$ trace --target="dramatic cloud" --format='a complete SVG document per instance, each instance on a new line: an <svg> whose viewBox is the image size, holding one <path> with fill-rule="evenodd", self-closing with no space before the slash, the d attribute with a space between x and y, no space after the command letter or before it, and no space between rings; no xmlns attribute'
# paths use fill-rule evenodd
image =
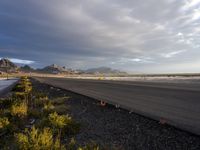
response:
<svg viewBox="0 0 200 150"><path fill-rule="evenodd" d="M10 58L11 61L15 63L21 64L25 64L29 65L34 63L34 61L27 60L23 60L14 58Z"/></svg>
<svg viewBox="0 0 200 150"><path fill-rule="evenodd" d="M14 58L7 58L14 63L19 64L24 64L29 65L35 63L35 62L30 60L26 60ZM0 59L2 59L1 57Z"/></svg>
<svg viewBox="0 0 200 150"><path fill-rule="evenodd" d="M36 67L41 67L50 63L55 63L76 68L85 68L103 66L109 66L114 68L137 73L162 72L199 72L198 64L200 66L200 44L199 40L200 36L200 0L149 0L145 2L138 0L108 0L63 0L59 1L53 0L19 0L15 1L11 0L0 0L0 57L7 57L16 58L24 60L30 60L38 63L29 63Z"/></svg>

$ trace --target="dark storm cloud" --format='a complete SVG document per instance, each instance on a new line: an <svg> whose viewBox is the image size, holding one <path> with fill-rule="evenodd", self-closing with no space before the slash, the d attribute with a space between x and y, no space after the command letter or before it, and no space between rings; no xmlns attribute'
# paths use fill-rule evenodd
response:
<svg viewBox="0 0 200 150"><path fill-rule="evenodd" d="M144 2L140 0L124 0L83 0L63 0L59 1L53 0L18 0L14 1L10 0L0 0L0 56L5 57L16 58L24 60L30 60L36 62L34 65L39 67L52 63L78 68L85 68L99 66L109 66L134 72L170 72L181 71L179 72L189 71L196 72L198 68L196 64L200 64L200 54L199 50L200 46L199 39L200 27L199 29L200 9L200 0L149 0Z"/></svg>

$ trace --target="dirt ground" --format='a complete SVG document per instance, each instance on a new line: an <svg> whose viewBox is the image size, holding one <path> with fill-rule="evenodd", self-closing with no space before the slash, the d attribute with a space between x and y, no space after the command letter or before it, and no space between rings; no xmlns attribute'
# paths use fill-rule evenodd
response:
<svg viewBox="0 0 200 150"><path fill-rule="evenodd" d="M47 94L51 98L66 96L71 97L65 102L68 107L68 112L77 122L81 123L81 129L80 133L75 136L75 140L80 144L88 143L92 141L102 146L106 146L109 150L115 148L122 150L200 150L200 136L195 135L178 129L174 127L164 124L159 123L158 121L152 120L142 116L128 111L123 109L117 108L111 105L101 106L99 101L90 98L68 91L64 90L44 84L42 84L34 80L32 85L39 90Z"/></svg>

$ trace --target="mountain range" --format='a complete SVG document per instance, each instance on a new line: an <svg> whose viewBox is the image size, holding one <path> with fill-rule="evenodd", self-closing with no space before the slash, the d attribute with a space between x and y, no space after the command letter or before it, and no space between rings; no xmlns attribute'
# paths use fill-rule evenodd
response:
<svg viewBox="0 0 200 150"><path fill-rule="evenodd" d="M54 64L45 67L40 69L34 69L29 66L30 65L25 65L21 67L19 67L8 59L3 58L3 59L0 60L0 71L5 71L6 67L9 70L15 71L28 72L48 73L53 74L57 74L61 73L68 74L101 74L126 74L126 72L122 72L118 70L107 67L103 67L93 68L85 70L75 70L69 69L64 66L62 67L58 65Z"/></svg>
<svg viewBox="0 0 200 150"><path fill-rule="evenodd" d="M68 68L67 70L65 66L62 67L58 65L54 64L53 64L49 66L47 66L41 69L37 69L37 71L45 73L54 73L55 74L60 73L69 72Z"/></svg>

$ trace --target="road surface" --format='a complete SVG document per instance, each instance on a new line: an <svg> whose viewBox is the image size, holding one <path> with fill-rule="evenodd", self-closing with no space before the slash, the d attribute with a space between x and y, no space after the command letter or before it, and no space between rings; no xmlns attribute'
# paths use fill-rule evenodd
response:
<svg viewBox="0 0 200 150"><path fill-rule="evenodd" d="M68 90L100 100L106 101L111 104L118 105L121 107L142 115L149 117L153 119L165 121L169 124L196 134L200 135L200 83L169 83L144 82L128 81L105 81L95 80L77 79L55 78L47 78L37 77L36 79L41 82L45 83Z"/></svg>
<svg viewBox="0 0 200 150"><path fill-rule="evenodd" d="M5 92L8 88L9 90L9 87L13 85L13 84L17 82L18 79L13 78L8 80L3 78L0 78L0 97L2 94L3 96Z"/></svg>

